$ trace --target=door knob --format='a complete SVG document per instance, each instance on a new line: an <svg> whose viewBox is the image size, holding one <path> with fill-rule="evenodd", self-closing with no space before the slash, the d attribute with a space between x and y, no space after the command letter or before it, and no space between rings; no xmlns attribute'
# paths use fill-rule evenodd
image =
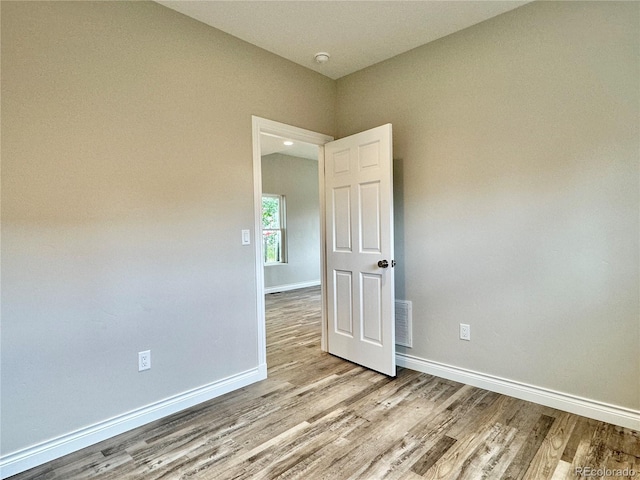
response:
<svg viewBox="0 0 640 480"><path fill-rule="evenodd" d="M387 260L381 260L376 264L381 268L388 268L389 264Z"/></svg>

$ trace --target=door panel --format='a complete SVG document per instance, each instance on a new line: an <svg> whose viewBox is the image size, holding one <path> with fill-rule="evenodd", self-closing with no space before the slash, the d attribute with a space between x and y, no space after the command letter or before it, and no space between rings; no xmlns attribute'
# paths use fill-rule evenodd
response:
<svg viewBox="0 0 640 480"><path fill-rule="evenodd" d="M393 229L391 124L325 144L326 253L328 318L328 352L391 376L395 376L395 358L393 248ZM378 267L378 261L388 261L389 268Z"/></svg>
<svg viewBox="0 0 640 480"><path fill-rule="evenodd" d="M335 332L353 338L353 301L352 272L335 271L334 276L335 280L334 284L335 294Z"/></svg>
<svg viewBox="0 0 640 480"><path fill-rule="evenodd" d="M351 219L351 210L350 191L349 187L341 187L333 189L333 203L332 207L333 217L332 221L334 232L332 245L335 252L350 252L352 248Z"/></svg>
<svg viewBox="0 0 640 480"><path fill-rule="evenodd" d="M383 336L382 338L383 323L381 307L381 297L380 293L382 290L381 279L381 275L362 274L361 279L362 284L361 287L362 294L361 306L362 340L374 343L379 346L382 346Z"/></svg>
<svg viewBox="0 0 640 480"><path fill-rule="evenodd" d="M381 214L380 209L380 186L378 182L359 185L359 202L361 207L360 218L360 237L361 241L360 250L361 253L367 253L382 254L381 245L380 218Z"/></svg>

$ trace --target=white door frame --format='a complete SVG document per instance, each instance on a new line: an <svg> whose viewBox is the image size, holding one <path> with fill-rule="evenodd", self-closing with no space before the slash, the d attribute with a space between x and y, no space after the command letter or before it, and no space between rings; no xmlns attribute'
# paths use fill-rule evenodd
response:
<svg viewBox="0 0 640 480"><path fill-rule="evenodd" d="M255 116L252 117L253 159L254 204L254 237L257 317L258 326L258 365L265 378L267 373L266 354L266 323L264 289L264 267L262 259L262 202L261 133L265 133L287 138L318 146L318 166L320 213L320 233L321 289L322 320L321 347L323 351L327 350L326 294L325 289L326 280L325 257L325 225L324 202L324 144L333 140L333 137Z"/></svg>

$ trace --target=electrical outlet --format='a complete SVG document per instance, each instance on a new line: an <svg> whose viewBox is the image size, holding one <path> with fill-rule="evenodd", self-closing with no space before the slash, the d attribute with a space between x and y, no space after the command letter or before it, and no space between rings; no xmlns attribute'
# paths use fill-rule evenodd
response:
<svg viewBox="0 0 640 480"><path fill-rule="evenodd" d="M138 367L139 371L149 370L151 367L150 349L146 351L143 351L138 353Z"/></svg>
<svg viewBox="0 0 640 480"><path fill-rule="evenodd" d="M463 340L470 341L470 325L466 324L460 324L460 328L459 335L460 339Z"/></svg>

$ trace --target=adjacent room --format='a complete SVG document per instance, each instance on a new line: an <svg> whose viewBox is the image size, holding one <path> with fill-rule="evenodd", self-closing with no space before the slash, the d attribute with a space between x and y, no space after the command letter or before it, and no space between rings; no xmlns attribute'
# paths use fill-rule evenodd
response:
<svg viewBox="0 0 640 480"><path fill-rule="evenodd" d="M471 478L575 478L577 467L640 468L640 1L428 2L287 2L17 1L1 1L1 199L0 478L217 478L215 461L223 458L229 478L305 477L305 472L333 472L333 478L447 478L443 470ZM412 302L412 345L395 345L396 377L388 377L325 353L326 306L323 302L323 143L388 124L393 126L394 299ZM314 133L311 156L281 148L260 152L256 117ZM392 34L383 51L366 50L347 25L350 19L367 17L373 22L361 41ZM308 25L329 20L335 31L318 41ZM262 227L256 217L266 196L273 215ZM237 19L253 19L246 33L232 31ZM259 44L260 29L271 28L273 44ZM314 51L298 53L306 39L319 42ZM240 429L231 437L224 437L226 419ZM358 445L389 439L374 452ZM330 52L328 63L315 62L316 52ZM460 325L470 325L470 340L461 340ZM180 452L180 438L193 449Z"/></svg>

